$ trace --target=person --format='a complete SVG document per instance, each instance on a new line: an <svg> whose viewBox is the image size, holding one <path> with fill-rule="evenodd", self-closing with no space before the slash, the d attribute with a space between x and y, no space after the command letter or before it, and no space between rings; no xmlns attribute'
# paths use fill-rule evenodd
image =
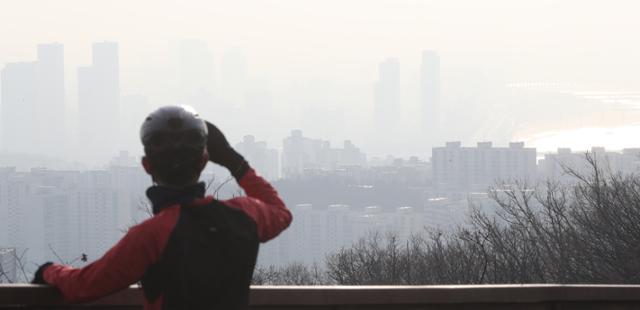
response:
<svg viewBox="0 0 640 310"><path fill-rule="evenodd" d="M291 224L292 216L275 189L252 169L247 161L230 146L222 132L214 125L201 119L193 109L185 106L167 106L159 109L149 115L142 125L140 134L145 153L141 164L155 183L145 192L152 203L153 217L130 228L124 237L100 259L82 268L45 263L36 272L32 283L49 284L58 288L68 303L88 302L126 288L140 281L145 300L145 309L242 309L248 306L249 288L258 252L259 242L265 242L275 237ZM198 180L208 160L227 168L247 195L226 200L218 200L205 195L206 185Z"/></svg>

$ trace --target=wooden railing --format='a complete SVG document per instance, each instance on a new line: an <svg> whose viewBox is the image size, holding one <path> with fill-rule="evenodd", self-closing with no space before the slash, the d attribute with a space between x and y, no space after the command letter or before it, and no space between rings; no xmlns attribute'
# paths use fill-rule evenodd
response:
<svg viewBox="0 0 640 310"><path fill-rule="evenodd" d="M552 309L556 310L583 309L640 309L640 285L453 285L444 286L316 286L260 286L252 287L250 309L317 309L350 309L405 310L412 309ZM143 297L139 288L134 287L101 299L93 303L81 305L66 305L57 291L51 287L30 285L0 285L0 309L74 309L87 308L110 309L141 309Z"/></svg>

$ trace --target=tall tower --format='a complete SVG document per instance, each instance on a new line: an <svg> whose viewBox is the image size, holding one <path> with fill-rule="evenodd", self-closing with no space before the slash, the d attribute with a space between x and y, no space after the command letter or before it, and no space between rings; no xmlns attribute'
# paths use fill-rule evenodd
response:
<svg viewBox="0 0 640 310"><path fill-rule="evenodd" d="M36 92L34 87L36 79L36 66L35 62L7 63L0 74L2 114L2 150L5 151L27 153L32 152L35 144L34 126L35 120L33 113L36 109Z"/></svg>
<svg viewBox="0 0 640 310"><path fill-rule="evenodd" d="M61 156L65 151L65 107L64 74L64 53L63 44L41 44L37 46L37 60L33 62L8 63L1 72L2 96L2 149L10 152L44 154Z"/></svg>
<svg viewBox="0 0 640 310"><path fill-rule="evenodd" d="M93 58L92 65L78 68L78 86L79 124L79 141L83 153L81 157L103 160L107 159L117 152L119 125L118 117L120 96L118 43L113 42L93 43L92 50Z"/></svg>
<svg viewBox="0 0 640 310"><path fill-rule="evenodd" d="M374 117L375 127L379 134L386 133L392 133L399 121L401 108L400 103L400 92L399 61L395 58L389 58L379 64L379 75L378 80L374 85Z"/></svg>
<svg viewBox="0 0 640 310"><path fill-rule="evenodd" d="M442 109L440 105L440 94L441 90L440 75L440 58L436 50L425 50L422 54L421 75L420 88L422 115L421 123L423 135L431 146L438 142L441 128L442 130Z"/></svg>
<svg viewBox="0 0 640 310"><path fill-rule="evenodd" d="M67 139L66 138L66 119L64 67L64 47L62 44L55 43L51 44L38 44L37 51L38 58L36 64L36 101L37 107L33 114L36 120L34 129L37 140L38 153L61 156L65 155Z"/></svg>

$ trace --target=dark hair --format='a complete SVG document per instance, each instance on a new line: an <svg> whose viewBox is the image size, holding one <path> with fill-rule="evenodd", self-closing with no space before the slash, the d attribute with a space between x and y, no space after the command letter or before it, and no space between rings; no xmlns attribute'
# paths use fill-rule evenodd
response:
<svg viewBox="0 0 640 310"><path fill-rule="evenodd" d="M202 168L202 162L203 148L190 148L182 147L180 148L170 149L148 155L147 156L152 169L152 176L156 182L175 187L180 187L189 185L200 176Z"/></svg>

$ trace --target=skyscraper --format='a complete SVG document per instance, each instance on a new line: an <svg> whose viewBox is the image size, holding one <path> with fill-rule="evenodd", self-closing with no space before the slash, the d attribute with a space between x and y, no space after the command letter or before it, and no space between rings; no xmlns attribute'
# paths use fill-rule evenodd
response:
<svg viewBox="0 0 640 310"><path fill-rule="evenodd" d="M40 44L37 48L38 59L33 62L8 63L2 71L2 147L4 151L53 155L63 155L65 139L65 107L64 84L64 49L62 44L55 43L51 44Z"/></svg>
<svg viewBox="0 0 640 310"><path fill-rule="evenodd" d="M279 178L279 160L278 162L279 155L278 151L275 149L268 148L266 142L262 141L256 141L254 136L250 135L245 135L243 141L235 145L235 149L243 155L256 169L256 170L261 172L262 176L270 180L275 180Z"/></svg>
<svg viewBox="0 0 640 310"><path fill-rule="evenodd" d="M452 192L459 191L486 191L489 187L498 185L502 182L530 181L536 179L536 148L526 148L523 142L511 142L508 147L494 147L491 142L479 142L476 147L462 147L461 142L447 142L444 147L433 147L432 152L432 171L434 184L439 190Z"/></svg>
<svg viewBox="0 0 640 310"><path fill-rule="evenodd" d="M44 154L61 156L65 154L67 140L66 135L65 115L66 111L65 100L64 57L64 47L62 44L55 43L51 44L38 44L37 49L38 59L36 63L36 101L37 109L34 111L37 127L33 127L36 131L37 147L36 152Z"/></svg>
<svg viewBox="0 0 640 310"><path fill-rule="evenodd" d="M422 61L420 73L421 75L420 88L422 116L421 123L422 125L423 137L427 139L427 143L431 146L435 145L438 140L437 136L441 128L442 116L442 109L440 105L440 94L441 90L440 75L440 58L436 50L425 50L422 54Z"/></svg>
<svg viewBox="0 0 640 310"><path fill-rule="evenodd" d="M374 85L374 126L378 132L378 136L383 133L392 133L399 121L401 108L400 103L400 90L399 63L397 58L389 58L379 64L379 76L378 80Z"/></svg>
<svg viewBox="0 0 640 310"><path fill-rule="evenodd" d="M78 89L79 121L79 141L83 151L80 157L102 160L106 160L116 153L118 144L117 135L119 126L118 117L120 95L118 43L113 42L100 42L92 45L93 60L92 65L78 68Z"/></svg>
<svg viewBox="0 0 640 310"><path fill-rule="evenodd" d="M36 109L36 62L7 63L0 74L2 111L2 150L14 152L31 152L36 143L33 129L36 123L33 113Z"/></svg>

